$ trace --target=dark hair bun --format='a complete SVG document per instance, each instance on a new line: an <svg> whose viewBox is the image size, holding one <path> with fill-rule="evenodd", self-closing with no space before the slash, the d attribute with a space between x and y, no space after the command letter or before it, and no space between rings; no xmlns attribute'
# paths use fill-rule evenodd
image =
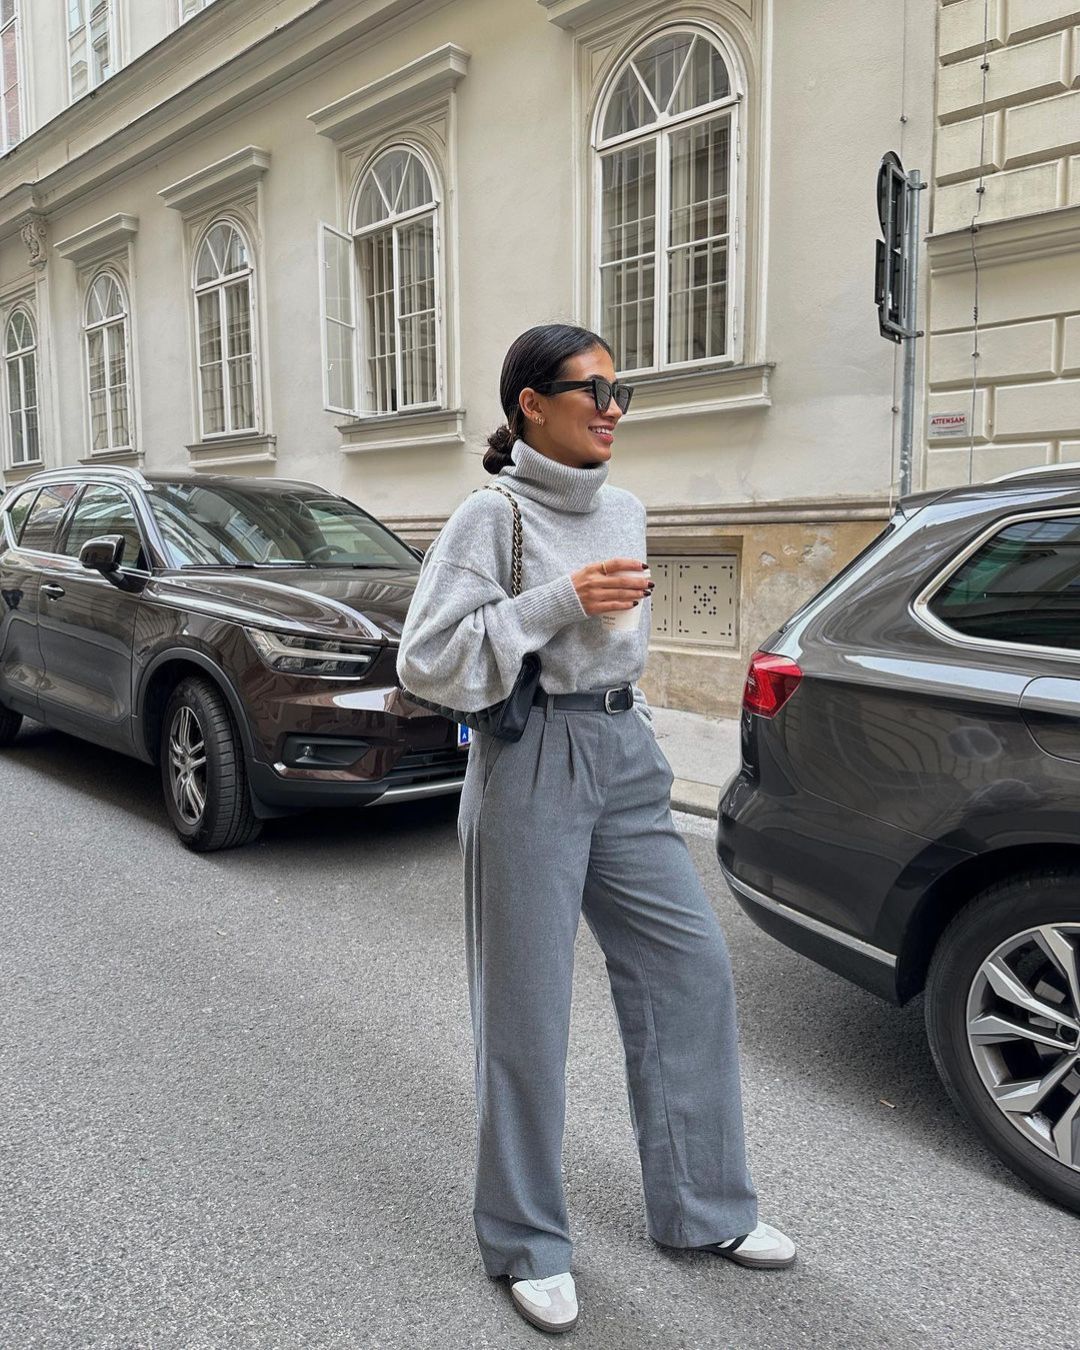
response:
<svg viewBox="0 0 1080 1350"><path fill-rule="evenodd" d="M483 458L483 466L487 472L494 475L512 463L511 452L516 440L508 425L502 425L487 438L488 449Z"/></svg>

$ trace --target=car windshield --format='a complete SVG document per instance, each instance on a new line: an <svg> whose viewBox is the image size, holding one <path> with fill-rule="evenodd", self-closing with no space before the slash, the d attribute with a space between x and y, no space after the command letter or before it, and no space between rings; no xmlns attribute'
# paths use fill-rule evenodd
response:
<svg viewBox="0 0 1080 1350"><path fill-rule="evenodd" d="M155 481L146 495L174 567L245 567L268 566L349 567L416 567L417 556L372 518L350 503L311 487L292 485L249 487L244 485Z"/></svg>

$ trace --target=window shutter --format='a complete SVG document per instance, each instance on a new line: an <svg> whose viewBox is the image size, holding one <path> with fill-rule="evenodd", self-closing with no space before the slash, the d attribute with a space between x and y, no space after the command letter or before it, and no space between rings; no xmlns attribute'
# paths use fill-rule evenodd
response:
<svg viewBox="0 0 1080 1350"><path fill-rule="evenodd" d="M355 415L357 405L356 394L357 340L353 241L350 236L324 223L320 229L320 262L324 383L324 405L328 410Z"/></svg>

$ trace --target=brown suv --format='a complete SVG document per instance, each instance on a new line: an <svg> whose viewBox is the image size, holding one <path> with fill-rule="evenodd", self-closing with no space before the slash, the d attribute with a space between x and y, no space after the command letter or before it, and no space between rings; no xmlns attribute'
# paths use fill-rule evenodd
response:
<svg viewBox="0 0 1080 1350"><path fill-rule="evenodd" d="M23 716L159 765L168 813L184 844L203 852L235 846L255 838L262 819L308 806L386 803L461 791L468 732L405 700L395 674L396 651L422 556L359 507L315 485L281 480L152 474L114 468L53 470L36 474L5 495L0 511L0 746L13 742Z"/></svg>

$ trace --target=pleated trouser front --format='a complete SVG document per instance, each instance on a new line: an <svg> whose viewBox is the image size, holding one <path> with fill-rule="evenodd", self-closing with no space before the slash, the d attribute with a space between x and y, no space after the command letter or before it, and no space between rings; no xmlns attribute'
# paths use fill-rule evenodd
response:
<svg viewBox="0 0 1080 1350"><path fill-rule="evenodd" d="M477 1133L474 1221L487 1274L538 1279L570 1269L572 1252L562 1178L565 1079L575 937L582 912L604 954L624 1050L631 1112L641 1161L648 1234L674 1248L698 1246L748 1232L756 1226L756 1198L745 1157L734 994L726 943L670 809L672 774L647 721L641 713L561 712L534 706L521 741L511 743L480 735L471 747L457 826L464 864L466 951L475 1052Z"/></svg>

